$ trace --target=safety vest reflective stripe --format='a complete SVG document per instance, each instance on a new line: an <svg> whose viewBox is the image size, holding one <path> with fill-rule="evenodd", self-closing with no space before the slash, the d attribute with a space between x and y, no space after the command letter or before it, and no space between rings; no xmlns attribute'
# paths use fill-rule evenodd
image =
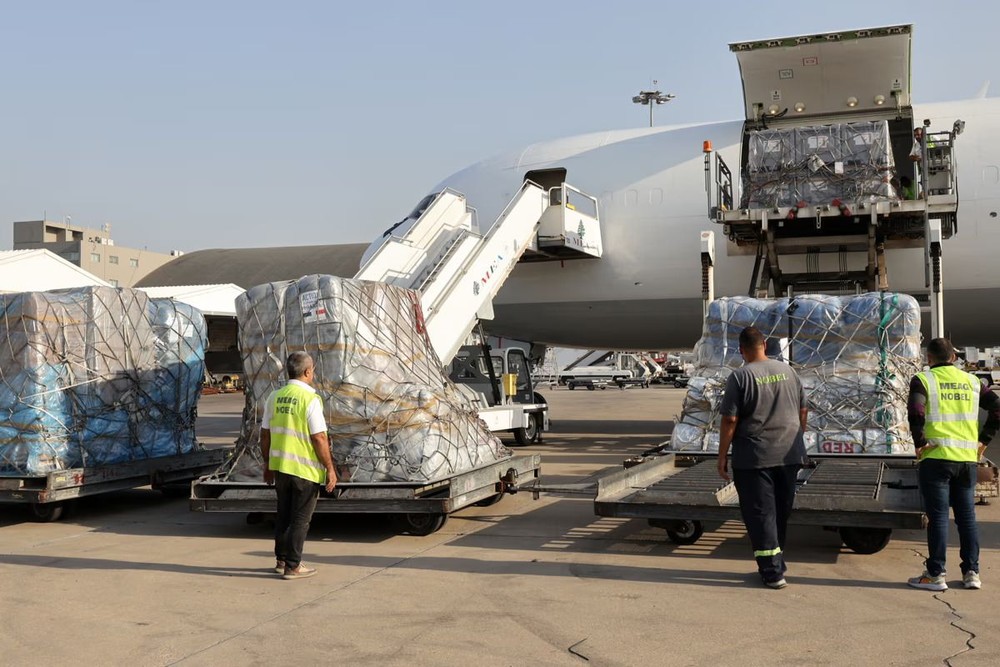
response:
<svg viewBox="0 0 1000 667"><path fill-rule="evenodd" d="M965 449L978 449L979 445L979 441L972 441L943 437L935 437L932 442L929 438L928 443L936 446L945 447L949 447Z"/></svg>
<svg viewBox="0 0 1000 667"><path fill-rule="evenodd" d="M316 461L281 450L273 450L271 453L272 456L287 460L321 470L325 470L322 464Z"/></svg>
<svg viewBox="0 0 1000 667"><path fill-rule="evenodd" d="M777 555L783 553L780 547L772 549L766 550L754 550L754 557L769 557Z"/></svg>
<svg viewBox="0 0 1000 667"><path fill-rule="evenodd" d="M272 434L278 434L285 435L304 441L310 441L310 435L301 431L287 427L274 425L272 423L270 430Z"/></svg>

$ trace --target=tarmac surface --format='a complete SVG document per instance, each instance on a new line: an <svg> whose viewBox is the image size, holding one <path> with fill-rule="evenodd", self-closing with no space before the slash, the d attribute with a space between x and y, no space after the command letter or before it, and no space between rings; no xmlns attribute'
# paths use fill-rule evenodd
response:
<svg viewBox="0 0 1000 667"><path fill-rule="evenodd" d="M789 587L775 592L759 585L743 525L731 521L689 546L677 546L643 521L596 517L588 500L519 494L490 507L461 510L439 532L427 537L396 535L385 518L316 515L306 546L306 562L319 568L316 578L286 582L272 572L271 537L268 525L247 525L242 514L190 513L187 502L145 488L81 500L69 516L59 523L34 523L26 510L6 505L0 512L0 662L5 664L200 665L326 664L331 665L995 665L1000 654L1000 614L996 613L1000 540L1000 501L980 509L983 591L960 589L956 534L951 535L949 591L937 594L909 589L904 580L921 572L925 543L921 531L896 531L886 550L865 557L846 550L835 532L792 526L788 532ZM516 450L542 453L542 476L548 483L579 482L620 467L622 460L664 440L680 407L683 390L657 387L599 391L547 390L554 427L543 443ZM238 432L242 394L203 397L198 429L202 440L215 446L232 442Z"/></svg>

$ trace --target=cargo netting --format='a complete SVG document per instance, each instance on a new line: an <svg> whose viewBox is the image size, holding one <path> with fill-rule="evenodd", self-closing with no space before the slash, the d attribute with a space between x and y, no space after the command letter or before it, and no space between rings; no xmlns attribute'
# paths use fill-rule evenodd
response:
<svg viewBox="0 0 1000 667"><path fill-rule="evenodd" d="M894 163L887 120L795 128L755 130L749 133L747 169L743 185L742 208L772 208L805 205L831 205L836 201L847 202L895 199L899 196L891 182L894 175Z"/></svg>
<svg viewBox="0 0 1000 667"><path fill-rule="evenodd" d="M0 295L0 339L0 476L42 476L55 470L102 466L187 453L197 450L195 427L196 408L204 375L206 324L199 310L171 299L151 299L141 290L90 287L76 289Z"/></svg>
<svg viewBox="0 0 1000 667"><path fill-rule="evenodd" d="M245 373L246 397L243 423L234 458L219 474L232 481L261 480L262 464L259 439L264 407L269 394L286 383L285 360L291 352L306 351L315 362L315 387L323 402L333 457L342 482L429 482L509 458L511 454L479 418L478 414L444 373L425 331L417 292L379 283L312 274L292 282L272 283L251 288L237 300L241 351Z"/></svg>
<svg viewBox="0 0 1000 667"><path fill-rule="evenodd" d="M702 337L695 348L696 366L668 448L673 451L718 451L720 415L719 409L729 373L743 365L737 337L746 326L756 326L768 338L768 355L788 361L802 380L810 410L805 440L809 454L848 454L913 455L913 448L905 409L910 379L921 369L920 344L920 310L915 298L897 293L868 293L855 296L804 295L790 299L722 298L713 302L705 320Z"/></svg>

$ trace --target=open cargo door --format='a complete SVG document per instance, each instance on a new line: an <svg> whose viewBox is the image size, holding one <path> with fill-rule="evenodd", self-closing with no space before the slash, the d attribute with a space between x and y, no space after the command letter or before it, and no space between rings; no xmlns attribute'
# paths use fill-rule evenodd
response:
<svg viewBox="0 0 1000 667"><path fill-rule="evenodd" d="M888 107L909 107L912 24L887 27L735 43L729 45L739 62L743 87L746 118L752 120L768 117L805 117L879 110Z"/></svg>

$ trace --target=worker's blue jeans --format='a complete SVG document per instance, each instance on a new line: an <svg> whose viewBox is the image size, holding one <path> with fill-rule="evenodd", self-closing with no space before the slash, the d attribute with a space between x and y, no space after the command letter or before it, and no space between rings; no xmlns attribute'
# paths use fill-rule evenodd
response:
<svg viewBox="0 0 1000 667"><path fill-rule="evenodd" d="M760 575L765 582L772 582L781 579L787 569L783 553L787 524L793 505L797 477L801 465L788 465L759 469L733 469L733 478L738 494L741 513L749 535Z"/></svg>
<svg viewBox="0 0 1000 667"><path fill-rule="evenodd" d="M287 568L295 569L300 565L305 540L321 488L319 484L291 475L276 471L274 474L277 497L277 510L275 520L275 556L277 561L284 561Z"/></svg>
<svg viewBox="0 0 1000 667"><path fill-rule="evenodd" d="M948 534L949 505L953 510L960 541L961 570L963 575L969 571L979 572L979 539L974 507L975 497L974 493L977 476L976 464L935 459L923 459L918 466L919 485L928 522L927 534L928 548L928 557L925 563L928 575L936 576L945 571Z"/></svg>

